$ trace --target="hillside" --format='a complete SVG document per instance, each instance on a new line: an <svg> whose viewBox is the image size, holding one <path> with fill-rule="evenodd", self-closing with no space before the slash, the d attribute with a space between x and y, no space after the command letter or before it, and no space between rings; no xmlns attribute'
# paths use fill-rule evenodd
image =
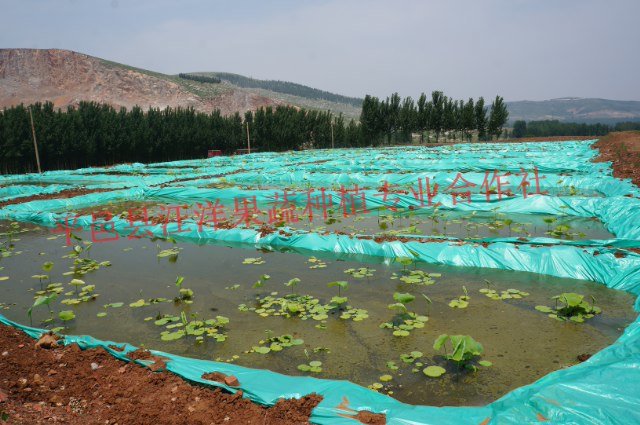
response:
<svg viewBox="0 0 640 425"><path fill-rule="evenodd" d="M143 108L190 107L200 111L208 112L218 109L225 115L256 109L263 106L274 106L284 104L344 113L347 117L357 117L360 109L350 104L292 95L254 87L239 87L224 79L220 84L204 83L133 67L66 50L50 49L0 49L0 108L18 104L51 101L57 107L63 108L76 105L81 101L93 101L130 109L137 104Z"/></svg>
<svg viewBox="0 0 640 425"><path fill-rule="evenodd" d="M54 49L0 49L0 108L23 103L27 104L39 101L50 101L60 108L76 105L81 101L95 101L129 109L136 105L144 108L191 107L199 111L208 112L218 109L225 115L256 109L263 106L291 105L307 109L330 110L336 114L341 113L348 118L359 118L362 99L344 96L290 82L271 80L260 80L225 72L184 72L189 75L215 77L221 79L220 83L201 82L133 67L71 51ZM640 102L599 99L571 98L560 98L543 101L517 101L507 102L510 123L523 119L527 121L554 119L567 122L598 122L610 124L622 121L640 121Z"/></svg>
<svg viewBox="0 0 640 425"><path fill-rule="evenodd" d="M542 101L525 101L507 102L510 123L516 120L556 120L568 122L593 123L597 122L610 124L622 121L640 121L640 101L624 101L590 98L559 98Z"/></svg>

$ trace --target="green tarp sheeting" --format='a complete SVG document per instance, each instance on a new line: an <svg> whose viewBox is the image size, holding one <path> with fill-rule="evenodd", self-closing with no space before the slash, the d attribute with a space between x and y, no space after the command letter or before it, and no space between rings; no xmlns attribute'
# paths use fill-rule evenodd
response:
<svg viewBox="0 0 640 425"><path fill-rule="evenodd" d="M488 238L473 241L442 237L428 244L410 240L377 243L367 238L333 234L327 235L298 231L288 236L275 233L262 236L255 229L237 228L218 231L206 226L201 229L191 220L181 225L185 232L175 233L177 224L169 224L165 231L177 240L199 243L223 243L298 251L303 253L322 252L333 255L358 254L388 258L409 257L429 263L526 271L593 281L640 296L640 255L623 249L640 247L640 203L638 187L613 178L610 164L589 162L597 155L590 142L473 144L428 148L396 148L363 150L309 151L279 154L269 153L150 165L132 164L103 169L50 172L39 176L11 176L0 178L0 185L44 181L67 185L120 185L128 188L67 199L35 201L0 208L0 218L55 226L65 221L66 211L124 200L144 200L189 203L255 196L262 205L273 201L274 189L242 188L246 184L273 184L326 185L332 195L340 196L331 185L356 183L369 187L363 191L368 210L385 204L376 189L385 180L395 184L412 185L418 178L431 177L449 184L460 170L468 180L481 184L485 171L519 172L536 168L548 179L541 186L550 190L551 196L516 197L487 201L484 195L474 195L471 203L459 202L454 205L449 195L439 194L433 201L443 204L438 208L459 211L496 211L510 213L565 215L598 218L616 238L609 240L566 241L550 238ZM640 319L636 319L616 342L583 363L550 374L528 386L522 387L483 407L447 407L411 406L349 382L289 376L227 364L156 353L169 358L168 369L194 382L222 386L200 378L203 373L217 371L239 377L244 395L257 402L271 406L281 397L299 397L314 392L325 398L313 412L312 421L321 424L354 424L348 413L337 408L346 397L351 409L386 413L388 424L513 424L547 422L561 424L640 424ZM100 341L84 336L66 336L66 343L77 343L86 348L101 346L123 360L131 345L122 353L108 348L112 341ZM412 194L389 196L399 203L387 201L386 205L407 207L420 205ZM128 220L113 218L114 229L123 236L132 230ZM21 328L36 338L43 331L15 324L0 316L0 321ZM214 190L200 186L225 181L238 186ZM551 191L572 187L583 194L568 196ZM84 227L92 226L91 216L81 216L76 223ZM145 228L155 235L165 235L161 224ZM16 196L18 192L0 191L0 196ZM299 193L294 197L303 203L307 194ZM104 171L129 173L133 175L108 174Z"/></svg>

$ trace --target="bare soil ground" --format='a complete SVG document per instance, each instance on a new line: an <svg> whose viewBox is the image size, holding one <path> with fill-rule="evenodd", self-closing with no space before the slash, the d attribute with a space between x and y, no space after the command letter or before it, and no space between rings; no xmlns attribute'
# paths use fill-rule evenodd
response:
<svg viewBox="0 0 640 425"><path fill-rule="evenodd" d="M314 393L300 399L281 400L273 407L264 407L243 398L241 390L235 394L191 384L175 374L163 370L153 371L133 363L126 363L115 358L102 349L81 350L77 345L47 349L36 347L36 342L21 331L0 324L0 416L6 417L6 424L39 424L48 423L81 424L151 424L155 425L174 424L306 424L314 407L323 399Z"/></svg>
<svg viewBox="0 0 640 425"><path fill-rule="evenodd" d="M618 178L628 178L632 180L635 185L640 187L640 131L627 131L625 132L613 132L602 138L593 146L599 149L600 154L596 161L599 162L609 161L613 163L614 176Z"/></svg>

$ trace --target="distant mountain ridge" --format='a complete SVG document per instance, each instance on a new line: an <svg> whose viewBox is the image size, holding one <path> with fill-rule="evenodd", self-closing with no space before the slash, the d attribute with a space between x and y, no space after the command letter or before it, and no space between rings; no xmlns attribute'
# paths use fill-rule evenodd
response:
<svg viewBox="0 0 640 425"><path fill-rule="evenodd" d="M336 114L342 113L346 118L359 119L362 98L344 96L296 83L274 80L261 80L226 72L185 72L186 75L220 78L220 83L201 81L142 69L67 50L53 49L0 49L0 108L16 105L50 101L57 107L64 108L77 105L81 101L93 101L129 109L138 104L141 108L190 107L203 112L218 110L224 115L251 110L266 106L290 105L306 109L329 110ZM506 102L511 124L516 120L556 120L568 122L604 123L608 124L624 121L640 121L640 101L625 101L568 97L540 101L516 101Z"/></svg>
<svg viewBox="0 0 640 425"><path fill-rule="evenodd" d="M192 75L213 76L229 82L237 86L245 88L259 88L280 93L295 95L311 99L320 99L333 102L344 103L360 108L363 102L362 98L349 97L295 83L277 80L263 80L247 77L237 74L222 72L211 72L207 73L191 73Z"/></svg>
<svg viewBox="0 0 640 425"><path fill-rule="evenodd" d="M567 122L590 123L598 122L608 124L624 121L640 121L640 101L625 101L591 98L566 97L542 101L524 101L506 102L509 113L509 121L522 120L531 121L536 120L555 120Z"/></svg>

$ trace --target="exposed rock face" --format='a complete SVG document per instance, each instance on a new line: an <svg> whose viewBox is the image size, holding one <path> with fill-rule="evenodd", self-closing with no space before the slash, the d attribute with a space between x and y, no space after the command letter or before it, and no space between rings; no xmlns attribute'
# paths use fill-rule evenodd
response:
<svg viewBox="0 0 640 425"><path fill-rule="evenodd" d="M136 105L143 108L188 107L207 112L218 109L225 115L255 109L261 106L277 104L278 102L268 98L229 87L214 97L202 98L170 80L133 70L123 66L108 64L98 58L66 50L50 49L0 49L0 108L20 104L49 101L57 107L64 108L77 105L81 101L92 101L109 104L117 108L124 106L129 109Z"/></svg>

